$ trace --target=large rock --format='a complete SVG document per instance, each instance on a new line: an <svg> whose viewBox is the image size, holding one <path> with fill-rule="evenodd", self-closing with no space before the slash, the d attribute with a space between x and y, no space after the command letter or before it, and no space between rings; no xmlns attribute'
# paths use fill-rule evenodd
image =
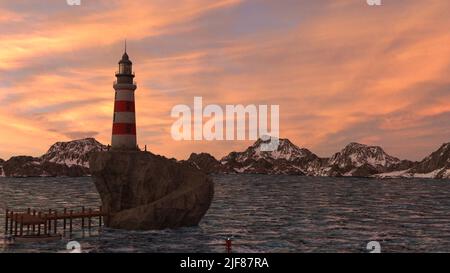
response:
<svg viewBox="0 0 450 273"><path fill-rule="evenodd" d="M187 161L191 163L197 168L207 174L217 174L221 172L222 170L222 166L218 160L217 160L211 155L207 153L202 153L198 154L196 153L192 153Z"/></svg>
<svg viewBox="0 0 450 273"><path fill-rule="evenodd" d="M94 153L90 159L90 170L102 200L103 207L108 215L104 218L106 226L119 229L138 230L144 230L174 228L197 225L205 214L211 204L214 192L213 182L208 176L187 162L179 162L146 152L130 151L110 151Z"/></svg>
<svg viewBox="0 0 450 273"><path fill-rule="evenodd" d="M1 177L5 176L3 168L3 165L5 161L4 160L0 158L0 177Z"/></svg>

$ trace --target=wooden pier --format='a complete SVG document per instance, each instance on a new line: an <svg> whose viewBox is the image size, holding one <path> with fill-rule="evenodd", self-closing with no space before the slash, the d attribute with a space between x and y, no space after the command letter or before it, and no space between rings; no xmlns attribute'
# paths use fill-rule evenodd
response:
<svg viewBox="0 0 450 273"><path fill-rule="evenodd" d="M58 227L66 233L68 229L69 234L73 234L73 223L76 219L81 220L81 229L84 230L85 228L92 229L92 220L98 218L98 226L101 227L103 222L103 218L105 215L101 207L96 209L82 207L78 210L70 209L54 210L50 209L44 212L42 211L31 210L29 207L26 212L15 212L6 208L5 217L5 235L17 238L22 238L31 237L35 238L53 236L58 236Z"/></svg>

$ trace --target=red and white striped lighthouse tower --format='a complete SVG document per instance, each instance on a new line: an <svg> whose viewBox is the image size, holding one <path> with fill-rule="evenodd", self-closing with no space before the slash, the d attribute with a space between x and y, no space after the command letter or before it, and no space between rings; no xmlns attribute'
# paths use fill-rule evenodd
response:
<svg viewBox="0 0 450 273"><path fill-rule="evenodd" d="M135 97L134 93L137 87L134 81L135 76L132 67L132 63L129 59L126 49L126 43L125 46L125 51L119 63L119 69L116 73L117 80L114 83L115 97L112 137L112 149L119 150L137 150L136 129L135 104Z"/></svg>

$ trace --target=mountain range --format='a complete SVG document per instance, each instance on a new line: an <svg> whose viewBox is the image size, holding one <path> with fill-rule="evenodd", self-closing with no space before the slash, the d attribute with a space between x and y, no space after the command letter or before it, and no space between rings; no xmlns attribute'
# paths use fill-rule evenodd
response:
<svg viewBox="0 0 450 273"><path fill-rule="evenodd" d="M261 151L261 144L265 142L261 138L243 152L232 152L218 161L207 153L197 154L192 154L188 160L198 168L208 173L239 173L262 174L286 174L297 175L342 177L342 176L388 178L450 178L450 143L442 145L438 150L419 162L415 162L407 160L401 160L388 154L380 147L355 143L351 143L329 158L321 158L307 149L298 147L287 139L280 139L278 149L271 152Z"/></svg>
<svg viewBox="0 0 450 273"><path fill-rule="evenodd" d="M209 174L232 173L263 174L278 174L340 177L344 176L386 178L434 178L441 179L450 178L450 143L444 144L436 151L419 162L399 159L386 153L381 147L355 143L351 143L329 158L322 158L305 148L300 148L287 139L280 139L278 149L270 152L260 150L264 141L260 139L244 151L240 152L232 152L218 160L208 153L192 154L187 161L199 169ZM89 175L89 156L94 152L107 150L106 146L92 138L56 143L41 157L21 156L15 156L6 161L0 159L0 175L10 177L51 176L70 176L74 177Z"/></svg>

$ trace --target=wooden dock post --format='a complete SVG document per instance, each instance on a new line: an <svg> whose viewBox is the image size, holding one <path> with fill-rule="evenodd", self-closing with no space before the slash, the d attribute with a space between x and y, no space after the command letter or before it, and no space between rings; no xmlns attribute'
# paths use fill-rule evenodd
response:
<svg viewBox="0 0 450 273"><path fill-rule="evenodd" d="M14 219L13 220L14 216L14 212L12 210L10 213L10 218L9 216L10 220L10 235L14 234L13 233L13 229Z"/></svg>
<svg viewBox="0 0 450 273"><path fill-rule="evenodd" d="M48 233L48 225L47 214L44 214L44 234L47 235Z"/></svg>
<svg viewBox="0 0 450 273"><path fill-rule="evenodd" d="M82 230L84 230L85 220L84 218L85 208L86 207L82 206L82 214L83 214L81 218L82 226Z"/></svg>
<svg viewBox="0 0 450 273"><path fill-rule="evenodd" d="M35 224L33 224L32 227L32 232L34 236L35 233ZM35 216L36 216L36 210L33 209L33 211L32 215Z"/></svg>
<svg viewBox="0 0 450 273"><path fill-rule="evenodd" d="M27 224L27 235L29 235L30 231L30 224ZM31 215L31 209L29 208L27 208L27 214L30 215Z"/></svg>
<svg viewBox="0 0 450 273"><path fill-rule="evenodd" d="M14 215L14 236L17 236L18 234L18 215L16 212Z"/></svg>
<svg viewBox="0 0 450 273"><path fill-rule="evenodd" d="M72 220L73 210L70 210L70 214L69 225L69 231L71 235L72 233Z"/></svg>
<svg viewBox="0 0 450 273"><path fill-rule="evenodd" d="M9 212L8 208L6 208L5 213L5 235L9 234L8 233L8 224Z"/></svg>
<svg viewBox="0 0 450 273"><path fill-rule="evenodd" d="M99 216L99 226L101 229L102 223L102 206L99 207L99 213L100 211Z"/></svg>
<svg viewBox="0 0 450 273"><path fill-rule="evenodd" d="M54 226L54 234L57 234L57 223L58 215L57 210L55 210L54 215L54 223L53 228Z"/></svg>
<svg viewBox="0 0 450 273"><path fill-rule="evenodd" d="M41 223L39 223L38 226L38 233L36 234L40 235L41 233ZM42 213L40 212L38 212L38 217L41 218Z"/></svg>
<svg viewBox="0 0 450 273"><path fill-rule="evenodd" d="M48 229L47 234L50 234L51 233L52 225L51 220L52 210L50 209L49 208L48 213L46 219L48 222Z"/></svg>
<svg viewBox="0 0 450 273"><path fill-rule="evenodd" d="M19 236L23 236L23 221L24 217L22 214L20 217L20 229Z"/></svg>
<svg viewBox="0 0 450 273"><path fill-rule="evenodd" d="M91 230L91 220L92 210L90 207L89 211L88 224L88 229Z"/></svg>
<svg viewBox="0 0 450 273"><path fill-rule="evenodd" d="M67 210L68 209L64 208L63 215L64 215L63 222L63 228L65 234L66 228L66 224Z"/></svg>

